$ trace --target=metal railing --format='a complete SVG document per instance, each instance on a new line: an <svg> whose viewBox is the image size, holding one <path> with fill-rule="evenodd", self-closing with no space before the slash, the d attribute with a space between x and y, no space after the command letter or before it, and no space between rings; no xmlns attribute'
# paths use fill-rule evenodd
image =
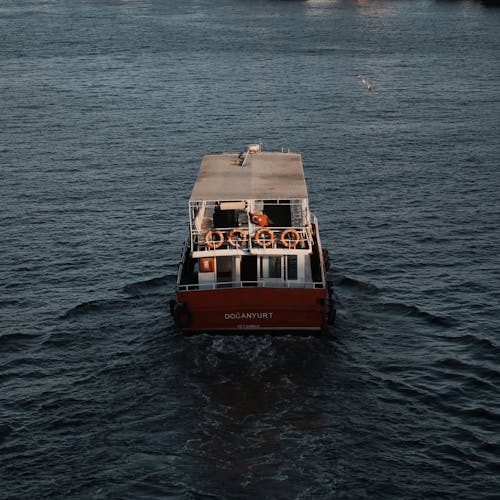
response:
<svg viewBox="0 0 500 500"><path fill-rule="evenodd" d="M262 227L251 225L247 228L242 227L205 229L201 230L193 229L191 233L192 247L193 251L234 250L269 249L305 249L309 250L313 245L313 241L309 227Z"/></svg>
<svg viewBox="0 0 500 500"><path fill-rule="evenodd" d="M264 280L251 281L245 280L243 281L213 282L207 283L194 283L182 285L178 283L177 288L180 291L203 290L210 290L228 288L264 287L265 288L324 288L324 283L320 282L296 282L291 281L271 282Z"/></svg>

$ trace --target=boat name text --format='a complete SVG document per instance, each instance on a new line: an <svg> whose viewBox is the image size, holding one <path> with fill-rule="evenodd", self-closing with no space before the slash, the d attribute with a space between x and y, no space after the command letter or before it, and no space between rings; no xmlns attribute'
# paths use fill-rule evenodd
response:
<svg viewBox="0 0 500 500"><path fill-rule="evenodd" d="M272 319L273 315L273 312L238 312L234 313L225 313L224 316L225 320L244 319Z"/></svg>

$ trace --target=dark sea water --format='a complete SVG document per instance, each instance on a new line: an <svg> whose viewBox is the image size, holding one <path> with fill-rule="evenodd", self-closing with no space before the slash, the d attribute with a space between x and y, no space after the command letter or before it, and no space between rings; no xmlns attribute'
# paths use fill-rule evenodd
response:
<svg viewBox="0 0 500 500"><path fill-rule="evenodd" d="M475 1L393 0L291 0L0 0L0 498L180 498L287 498L310 499L351 498L499 498L500 486L500 139L500 10ZM326 338L200 336L184 338L174 329L167 304L174 292L176 271L187 223L187 200L204 151L237 150L261 138L266 150L288 147L302 152L312 205L334 264L338 319ZM370 92L357 75L362 74L374 86Z"/></svg>

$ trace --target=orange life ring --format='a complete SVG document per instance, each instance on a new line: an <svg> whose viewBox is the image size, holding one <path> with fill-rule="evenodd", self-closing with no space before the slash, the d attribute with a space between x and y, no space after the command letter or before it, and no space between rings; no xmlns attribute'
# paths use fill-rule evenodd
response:
<svg viewBox="0 0 500 500"><path fill-rule="evenodd" d="M300 235L298 231L294 228L288 228L281 233L280 237L280 241L283 246L287 248L295 248L298 244L300 240ZM293 236L293 239L289 239L289 236Z"/></svg>
<svg viewBox="0 0 500 500"><path fill-rule="evenodd" d="M231 229L228 235L228 241L230 245L236 248L236 247L244 245L247 240L247 235L245 231L241 229L237 228L232 228L234 229Z"/></svg>
<svg viewBox="0 0 500 500"><path fill-rule="evenodd" d="M207 232L205 236L205 242L208 247L214 249L221 247L224 242L224 236L222 232L219 230L215 229ZM214 236L216 236L215 240Z"/></svg>
<svg viewBox="0 0 500 500"><path fill-rule="evenodd" d="M274 235L272 230L268 228L260 228L255 234L254 239L260 247L265 248L271 246L274 239ZM260 238L264 235L268 236L267 240L266 238Z"/></svg>

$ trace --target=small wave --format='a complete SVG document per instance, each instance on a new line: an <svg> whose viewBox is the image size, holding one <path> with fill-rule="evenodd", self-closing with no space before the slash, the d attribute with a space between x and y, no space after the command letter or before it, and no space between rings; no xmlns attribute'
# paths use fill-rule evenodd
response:
<svg viewBox="0 0 500 500"><path fill-rule="evenodd" d="M334 47L320 47L316 48L307 48L302 50L298 50L297 53L301 54L312 55L327 55L333 53L335 53L338 49Z"/></svg>
<svg viewBox="0 0 500 500"><path fill-rule="evenodd" d="M446 340L457 343L461 345L468 345L472 347L482 348L487 351L491 351L493 355L494 354L500 355L500 345L492 340L487 338L483 336L479 336L468 333L463 335L453 336L443 336Z"/></svg>
<svg viewBox="0 0 500 500"><path fill-rule="evenodd" d="M475 282L470 281L466 281L457 286L464 289L470 291L485 292L489 291L489 287L483 284Z"/></svg>
<svg viewBox="0 0 500 500"><path fill-rule="evenodd" d="M168 283L172 276L164 276L142 281L128 284L123 287L122 291L130 296L135 297L148 294L147 292L160 287L163 287L168 284Z"/></svg>
<svg viewBox="0 0 500 500"><path fill-rule="evenodd" d="M5 334L0 336L0 347L3 349L7 347L11 348L12 347L16 348L17 347L22 347L26 342L39 337L35 334L10 333L12 334Z"/></svg>
<svg viewBox="0 0 500 500"><path fill-rule="evenodd" d="M458 322L454 319L440 316L424 311L413 305L409 305L402 303L395 303L390 302L384 303L379 306L385 311L408 316L418 317L426 320L431 323L448 327L457 325Z"/></svg>
<svg viewBox="0 0 500 500"><path fill-rule="evenodd" d="M478 377L478 381L484 384L488 384L488 383L496 385L500 383L500 372L496 370L483 365L470 363L471 362L465 362L455 358L449 357L439 361L436 365L439 369L451 370L462 375L469 375L474 374Z"/></svg>
<svg viewBox="0 0 500 500"><path fill-rule="evenodd" d="M13 427L6 423L1 423L0 426L0 443L3 443L6 439L8 437L15 431L14 427Z"/></svg>
<svg viewBox="0 0 500 500"><path fill-rule="evenodd" d="M0 299L0 308L3 307L8 307L10 306L17 305L22 302L21 301L17 299L14 299L9 298L5 299Z"/></svg>
<svg viewBox="0 0 500 500"><path fill-rule="evenodd" d="M484 421L498 423L500 420L500 413L496 412L491 409L480 406L475 406L469 408L461 409L460 412L464 415L473 419L483 420Z"/></svg>
<svg viewBox="0 0 500 500"><path fill-rule="evenodd" d="M362 291L366 293L376 293L379 291L378 287L373 284L369 283L342 275L337 277L334 281L334 285L347 286L345 287L355 288Z"/></svg>
<svg viewBox="0 0 500 500"><path fill-rule="evenodd" d="M107 300L94 300L82 303L72 308L62 315L59 319L69 319L90 313L99 312L107 310L126 305L128 302L122 299L109 299Z"/></svg>

